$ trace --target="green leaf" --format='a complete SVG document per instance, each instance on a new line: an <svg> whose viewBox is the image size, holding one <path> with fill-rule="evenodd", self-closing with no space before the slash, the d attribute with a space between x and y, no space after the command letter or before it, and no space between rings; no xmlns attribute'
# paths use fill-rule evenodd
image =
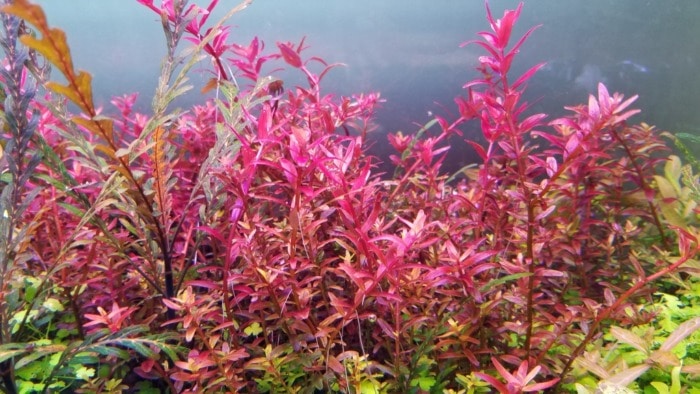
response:
<svg viewBox="0 0 700 394"><path fill-rule="evenodd" d="M417 386L426 391L429 390L435 385L436 381L435 377L429 376L425 376L427 377L422 377L413 379L411 380L411 384L412 388Z"/></svg>
<svg viewBox="0 0 700 394"><path fill-rule="evenodd" d="M675 136L682 139L692 142L696 143L700 143L700 136L694 134L686 133L680 132L682 133L676 133Z"/></svg>
<svg viewBox="0 0 700 394"><path fill-rule="evenodd" d="M151 358L156 358L157 354L147 346L143 343L151 342L144 341L137 339L124 339L119 343L126 347L134 350L144 357Z"/></svg>
<svg viewBox="0 0 700 394"><path fill-rule="evenodd" d="M11 350L0 350L0 362L2 362L9 359L13 357L15 357L24 353L28 351L24 348L25 346L21 344L6 344L8 345L4 345L1 347L5 347L9 345L19 345L17 346L22 348L21 349Z"/></svg>
<svg viewBox="0 0 700 394"><path fill-rule="evenodd" d="M44 392L45 384L41 383L35 383L28 381L18 380L18 394L31 394L40 393Z"/></svg>
<svg viewBox="0 0 700 394"><path fill-rule="evenodd" d="M42 305L42 306L50 311L55 312L57 311L60 312L64 310L63 306L59 300L55 298L47 298Z"/></svg>
<svg viewBox="0 0 700 394"><path fill-rule="evenodd" d="M130 359L129 353L125 350L113 346L98 345L94 346L89 346L88 348L104 356L111 356L126 360Z"/></svg>
<svg viewBox="0 0 700 394"><path fill-rule="evenodd" d="M46 361L44 360L36 362L30 363L20 368L16 368L16 375L25 380L33 380L37 379L42 380L50 374L51 369Z"/></svg>
<svg viewBox="0 0 700 394"><path fill-rule="evenodd" d="M24 291L25 289L25 298L24 296L26 302L31 303L34 299L41 284L41 280L39 278L31 277L25 277L23 280L25 286Z"/></svg>
<svg viewBox="0 0 700 394"><path fill-rule="evenodd" d="M365 380L360 383L360 394L377 394L381 393L381 391L378 383L374 381L370 380Z"/></svg>
<svg viewBox="0 0 700 394"><path fill-rule="evenodd" d="M36 295L37 291L37 287L30 286L25 288L25 291L24 298L27 303L31 303L34 299Z"/></svg>
<svg viewBox="0 0 700 394"><path fill-rule="evenodd" d="M161 390L159 388L153 387L152 383L148 381L143 381L141 382L140 382L135 385L135 389L137 389L137 392L141 394L160 394Z"/></svg>
<svg viewBox="0 0 700 394"><path fill-rule="evenodd" d="M664 383L655 381L650 383L651 386L655 388L658 392L660 394L670 394L669 387Z"/></svg>
<svg viewBox="0 0 700 394"><path fill-rule="evenodd" d="M255 322L250 325L244 329L244 333L249 336L258 336L262 331L262 329L259 323Z"/></svg>
<svg viewBox="0 0 700 394"><path fill-rule="evenodd" d="M93 377L95 374L95 370L96 369L83 366L80 366L75 372L76 378L79 379L87 381L88 379Z"/></svg>
<svg viewBox="0 0 700 394"><path fill-rule="evenodd" d="M36 347L31 350L31 353L26 356L21 358L15 363L14 367L18 369L22 368L26 365L30 364L36 360L47 355L56 353L60 353L67 349L65 345L58 344L54 345L50 345L46 346Z"/></svg>
<svg viewBox="0 0 700 394"><path fill-rule="evenodd" d="M677 193L681 190L679 180L681 176L681 171L682 165L679 156L671 155L666 162L664 168L664 172L666 179L670 182Z"/></svg>
<svg viewBox="0 0 700 394"><path fill-rule="evenodd" d="M677 366L672 369L672 384L670 390L670 394L680 394L681 390L680 375L681 370L681 366Z"/></svg>
<svg viewBox="0 0 700 394"><path fill-rule="evenodd" d="M505 283L525 277L531 276L533 274L529 272L520 272L522 273L517 273L504 276L495 280L491 281L479 289L480 292L485 292L494 287Z"/></svg>

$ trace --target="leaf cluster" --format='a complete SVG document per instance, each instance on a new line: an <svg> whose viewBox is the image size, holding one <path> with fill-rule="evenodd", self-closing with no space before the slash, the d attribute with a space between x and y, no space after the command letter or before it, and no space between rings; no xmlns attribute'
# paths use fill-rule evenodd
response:
<svg viewBox="0 0 700 394"><path fill-rule="evenodd" d="M482 76L465 84L465 93L455 99L457 119L438 116L414 134L389 134L396 171L391 177L375 173L376 160L365 153L374 110L381 101L377 92L338 98L321 90L324 77L337 65L309 55L305 43L279 42L270 50L256 37L248 45L229 43L225 20L250 4L243 2L206 29L215 0L205 9L180 0L141 3L161 16L167 50L150 115L134 111L135 95L115 98L106 113L94 106L90 74L75 70L64 32L49 26L41 7L19 0L3 7L3 45L9 66L0 74L7 98L3 119L7 164L3 169L1 238L0 351L4 388L106 392L136 389L181 392L406 392L533 392L569 388L578 370L573 361L599 343L602 331L637 348L644 338L633 330L655 316L639 306L654 296L653 282L661 276L687 274L698 248L695 209L678 180L679 170L653 126L628 124L636 96L628 99L601 84L585 105L567 107L570 115L549 121L546 114L532 114L524 100L527 84L542 63L512 79L511 65L534 28L511 44L511 35L523 5L496 19L486 7L490 28L471 43L485 51L477 66ZM456 174L445 174L441 167L451 142L476 123L484 143L469 141L481 162ZM204 88L215 96L189 109L172 108L173 99L191 89L186 76L205 57L213 61L212 79ZM668 335L658 350L645 341L642 351L663 358L693 330ZM49 81L28 53L39 54L66 78L64 84ZM39 100L23 77L30 74L51 92ZM276 71L284 66L305 82L286 87ZM34 35L19 34L20 19L34 27ZM27 55L15 50L17 40L29 47ZM194 45L178 53L183 38ZM33 374L39 363L50 373Z"/></svg>

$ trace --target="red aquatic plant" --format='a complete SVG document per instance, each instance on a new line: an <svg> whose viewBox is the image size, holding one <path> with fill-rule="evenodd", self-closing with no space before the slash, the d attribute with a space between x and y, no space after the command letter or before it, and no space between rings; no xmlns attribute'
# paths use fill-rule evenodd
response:
<svg viewBox="0 0 700 394"><path fill-rule="evenodd" d="M139 1L162 16L169 51L152 113L148 116L133 111L135 95L113 99L115 116L93 105L89 73L75 72L63 32L49 27L40 7L21 0L2 9L31 23L39 33L20 40L55 66L68 83L45 83L55 95L4 111L13 114L30 109L40 114L35 131L14 132L9 138L31 142L9 144L14 162L28 163L25 150L43 153L34 165L10 167L13 178L25 182L10 201L31 197L13 223L26 222L20 265L4 271L3 278L41 278L41 297L58 300L65 308L53 316L65 330L60 337L47 327L52 344L43 354L94 345L95 360L117 365L112 379L150 379L176 392L335 390L413 392L454 388L466 376L478 377L505 393L551 390L566 382L572 361L598 333L610 323L631 324L648 316L627 314L648 291L650 282L678 268L698 251L697 242L688 230L670 231L657 212L651 180L664 149L652 126L628 124L634 99L609 93L602 83L586 105L568 107L571 115L547 122L545 114L532 114L525 100L527 84L542 64L511 78L513 62L534 28L510 44L522 4L496 20L487 6L489 29L469 43L486 51L479 61L480 77L465 84L464 95L456 98L458 118L438 117L414 134L389 134L397 171L387 180L373 173L376 160L364 154L372 115L381 98L375 93L338 97L322 93L323 78L336 66L309 54L305 43L280 42L269 51L257 37L247 45L231 43L222 22L206 27L217 0L204 9L181 1ZM168 110L169 100L184 88L175 70L177 45L182 35L214 60L213 80L205 88L216 89L216 97L181 113ZM441 170L446 152L469 122L478 124L486 144L468 141L481 160L477 167L451 177ZM2 339L15 356L25 354L14 343L32 339L42 321L26 314L23 322L10 328L10 308L0 303ZM262 71L284 67L298 73L304 83L293 87ZM669 253L677 253L671 265L638 235L654 236ZM20 79L9 71L1 76L11 95L21 96ZM32 295L18 307L41 312ZM3 281L2 300L19 296ZM100 379L84 383L83 390L97 390ZM15 388L12 376L7 372L4 388ZM24 63L14 61L15 72L26 72ZM670 244L674 236L680 241L677 251ZM229 69L242 81L234 85ZM60 97L76 105L67 109ZM14 365L2 358L5 371Z"/></svg>

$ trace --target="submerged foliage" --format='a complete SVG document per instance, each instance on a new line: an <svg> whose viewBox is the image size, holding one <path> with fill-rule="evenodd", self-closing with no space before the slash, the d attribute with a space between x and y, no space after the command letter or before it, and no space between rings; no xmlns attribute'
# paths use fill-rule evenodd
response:
<svg viewBox="0 0 700 394"><path fill-rule="evenodd" d="M490 29L468 44L481 47L480 78L466 83L464 95L457 97L458 119L437 117L414 135L389 134L396 172L389 180L372 173L377 160L364 154L373 112L381 98L375 92L338 98L320 91L324 76L336 66L307 54L305 43L278 42L270 52L257 37L246 45L230 43L224 22L250 3L240 3L222 20L206 28L215 0L205 9L181 1L138 1L161 16L168 49L150 116L133 111L136 95L113 98L114 109L103 111L93 103L90 73L75 71L63 31L50 27L41 8L24 0L16 0L2 7L4 68L0 74L5 100L2 110L3 150L0 232L0 371L5 392L277 392L398 392L507 393L572 390L593 350L616 338L649 355L658 354L631 329L650 324L656 313L643 307L654 295L653 282L692 264L699 247L696 206L678 181L680 164L664 159L667 149L653 126L628 124L635 99L609 93L603 84L585 105L568 107L569 116L547 121L547 114L531 114L523 99L528 82L542 63L513 78L510 67L533 28L511 45L511 33L523 5L495 20L487 6ZM476 167L451 176L440 169L449 146L468 122L479 122L485 146L468 140L482 161ZM187 110L172 109L172 100L190 89L186 76L195 63L207 57L213 60L212 80L203 89L215 91L215 98ZM298 72L307 84L291 87L263 71L284 66ZM680 334L665 336L664 355L691 333L697 318ZM630 383L599 366L606 384ZM64 84L48 81L48 63L63 76ZM185 55L176 51L183 38L194 45Z"/></svg>

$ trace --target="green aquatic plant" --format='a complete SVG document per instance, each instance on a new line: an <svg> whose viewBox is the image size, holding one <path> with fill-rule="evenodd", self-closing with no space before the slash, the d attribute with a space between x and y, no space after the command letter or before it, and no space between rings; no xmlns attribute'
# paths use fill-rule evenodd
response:
<svg viewBox="0 0 700 394"><path fill-rule="evenodd" d="M697 379L700 368L697 340L700 335L700 312L698 303L697 280L692 280L691 288L682 292L682 300L674 295L661 293L655 295L655 304L645 307L656 313L656 319L646 324L629 329L612 326L608 334L598 340L576 361L577 367L574 373L580 376L576 388L578 393L588 393L594 383L598 389L604 385L622 388L633 384L638 392L663 393L680 393L681 388L697 390L700 385ZM591 375L599 378L598 383Z"/></svg>

